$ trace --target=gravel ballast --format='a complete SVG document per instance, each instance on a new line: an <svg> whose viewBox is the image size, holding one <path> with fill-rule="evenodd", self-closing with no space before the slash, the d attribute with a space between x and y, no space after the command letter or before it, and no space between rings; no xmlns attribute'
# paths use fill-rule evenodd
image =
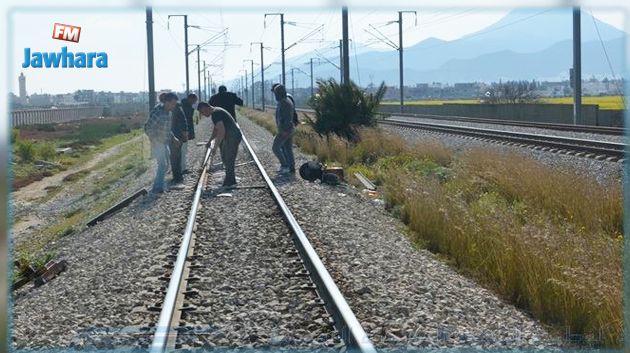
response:
<svg viewBox="0 0 630 353"><path fill-rule="evenodd" d="M187 290L196 293L187 297L184 305L197 310L182 313L180 332L177 343L180 348L210 347L269 347L318 350L338 350L344 347L323 306L316 301L317 297L309 278L301 273L304 269L292 243L289 230L250 157L242 146L237 163L238 190L219 190L224 174L219 158L215 158L207 189L202 197L195 230L196 245L189 275L200 280L188 282ZM48 284L38 288L28 286L15 294L13 311L13 346L17 348L134 348L145 349L150 345L172 269L168 264L177 253L188 214L204 148L190 145L189 165L194 165L195 172L187 178L185 190L169 192L158 198L146 198L135 202L120 213L96 226L62 241L59 257L69 262L68 270ZM211 126L206 119L198 129L202 138L207 138Z"/></svg>
<svg viewBox="0 0 630 353"><path fill-rule="evenodd" d="M236 170L240 188L225 191L218 189L224 176L222 172L214 173L209 190L201 199L201 209L198 213L194 252L195 260L190 275L200 279L189 283L187 289L197 292L184 303L198 309L185 313L182 319L187 328L177 338L182 348L195 347L239 347L260 348L269 347L323 349L343 346L335 330L329 323L331 319L322 306L316 303L317 296L308 277L298 274L304 268L297 255L291 239L291 234L269 192L262 177L249 155L241 148Z"/></svg>
<svg viewBox="0 0 630 353"><path fill-rule="evenodd" d="M204 151L203 147L195 146L196 142L208 139L211 125L208 119L203 119L197 127L197 139L189 142L188 155L188 166L192 173L185 177L185 189L166 193L156 198L146 196L138 199L114 216L90 228L59 240L56 247L56 260L65 259L68 263L68 269L50 282L36 289L29 284L13 294L12 302L12 346L18 348L94 347L101 348L113 348L122 344L129 345L150 340L150 334L142 330L146 315L138 310L149 292L156 290L157 277L164 275L168 271L163 268L165 251L182 233L190 207L193 193ZM156 282L147 281L147 278L154 278ZM143 185L149 189L151 185Z"/></svg>
<svg viewBox="0 0 630 353"><path fill-rule="evenodd" d="M402 116L393 114L388 118L399 120L413 122L429 123L480 128L485 129L536 134L575 138L578 139L586 139L611 142L623 143L625 138L623 135L617 135L603 134L584 132L570 131L554 129L548 129L537 127L527 127L510 125L486 123L446 120L442 120L429 118Z"/></svg>
<svg viewBox="0 0 630 353"><path fill-rule="evenodd" d="M252 146L370 338L378 348L443 348L447 347L528 348L548 349L560 345L560 340L531 317L457 272L428 251L414 248L403 232L403 224L350 187L308 183L295 176L276 175L279 164L271 152L272 135L244 117L238 120ZM211 126L207 118L197 128L199 137L189 145L189 163L195 171L186 178L186 189L167 193L158 198L143 198L97 226L59 241L59 258L68 261L69 269L57 278L39 288L25 287L14 294L12 345L17 348L70 347L87 348L147 347L152 337L151 325L157 321L170 269L166 265L168 256L177 252L188 214L204 150L193 143L208 138ZM266 189L256 188L264 184L241 147L236 173L241 189L229 191L230 196L221 196L211 190L223 179L220 167L214 167L210 191L203 195L196 229L197 255L191 275L201 279L188 284L198 294L188 297L188 304L198 309L184 314L182 318L191 335L182 336L178 342L184 347L212 347L343 348L322 306L313 303L315 292L302 286L310 284L308 277L294 275L302 267L294 253L288 231ZM296 150L296 166L310 159Z"/></svg>
<svg viewBox="0 0 630 353"><path fill-rule="evenodd" d="M369 336L378 348L435 348L458 347L511 348L548 348L560 345L559 338L551 334L532 317L499 299L496 295L458 273L426 250L415 248L401 231L404 227L402 223L349 187L336 187L303 181L298 177L276 176L277 184L282 195L291 209ZM277 161L271 152L272 135L245 118L238 121L271 177L278 168ZM297 167L310 158L298 152L296 147L296 163Z"/></svg>

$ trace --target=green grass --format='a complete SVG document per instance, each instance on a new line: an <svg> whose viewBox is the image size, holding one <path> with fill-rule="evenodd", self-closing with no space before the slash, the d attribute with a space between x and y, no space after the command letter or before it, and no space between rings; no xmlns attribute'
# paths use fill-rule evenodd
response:
<svg viewBox="0 0 630 353"><path fill-rule="evenodd" d="M109 134L116 129L110 129L106 132L96 132L95 128L89 127L87 133L78 139L70 136L50 141L33 141L18 139L13 145L14 161L17 163L13 165L13 187L16 189L47 176L52 175L76 165L84 164L98 154L144 133L139 129L125 133ZM55 151L56 147L63 147L73 145L74 152L67 154L57 155ZM42 159L59 165L57 166L48 166L39 169L35 164L37 159ZM85 146L95 144L92 149ZM26 149L27 151L19 151Z"/></svg>
<svg viewBox="0 0 630 353"><path fill-rule="evenodd" d="M624 110L624 101L622 96L584 96L582 99L582 104L589 105L599 105L599 108L605 110ZM429 99L425 100L410 100L405 102L405 105L432 105L455 104L481 104L478 99L443 100L438 99ZM565 97L543 98L545 97L539 99L540 103L555 104L573 104L573 97ZM383 101L382 104L387 105L398 105L399 101Z"/></svg>
<svg viewBox="0 0 630 353"><path fill-rule="evenodd" d="M508 301L532 314L535 318L556 328L560 336L568 328L573 334L592 335L587 344L620 348L623 330L622 270L623 230L622 189L620 183L602 183L569 170L552 169L521 154L499 153L490 149L477 149L456 153L440 143L420 143L411 147L398 136L376 129L361 129L361 143L353 144L334 138L322 138L302 125L293 140L305 153L316 155L319 160L344 166L349 179L358 186L358 182L352 179L353 172L359 171L376 182L389 210L407 225L409 237L416 246L427 248ZM273 120L271 114L243 109L245 116L255 116L254 121L266 121L263 126L269 126Z"/></svg>
<svg viewBox="0 0 630 353"><path fill-rule="evenodd" d="M39 230L37 235L27 241L16 241L14 249L17 256L26 257L31 257L54 250L53 242L61 238L66 237L83 230L88 221L108 209L130 192L128 188L130 183L135 180L148 170L149 145L146 136L141 136L137 141L121 145L118 150L89 168L69 175L65 177L62 186L50 190L50 195L39 201L45 202L64 188L71 188L77 185L83 189L84 197L90 198L90 207L69 209L65 212L54 222ZM90 150L89 154L83 155L73 161L73 164L81 165L100 151L105 150L125 142L139 134L136 130L130 133L116 135L104 139L98 147ZM85 183L84 179L89 175L90 179Z"/></svg>

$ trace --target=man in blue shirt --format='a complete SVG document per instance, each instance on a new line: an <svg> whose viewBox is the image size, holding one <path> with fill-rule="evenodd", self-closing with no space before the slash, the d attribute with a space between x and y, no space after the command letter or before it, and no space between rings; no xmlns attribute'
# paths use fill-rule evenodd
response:
<svg viewBox="0 0 630 353"><path fill-rule="evenodd" d="M165 191L165 176L167 165L167 157L169 154L169 144L173 143L176 144L181 143L174 135L172 131L172 120L171 113L177 106L178 99L175 94L170 92L162 95L163 101L152 109L149 117L145 123L144 130L149 138L151 146L151 156L157 160L157 170L152 189L152 193L161 193Z"/></svg>

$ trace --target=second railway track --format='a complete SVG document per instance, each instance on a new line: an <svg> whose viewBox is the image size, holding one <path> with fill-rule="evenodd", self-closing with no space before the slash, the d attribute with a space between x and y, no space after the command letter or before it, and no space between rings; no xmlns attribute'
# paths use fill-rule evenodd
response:
<svg viewBox="0 0 630 353"><path fill-rule="evenodd" d="M379 119L378 124L400 127L398 128L425 130L440 133L459 135L521 146L548 151L554 153L567 154L611 161L624 161L625 155L625 143L560 136L549 134L542 134L512 131L504 129L494 129L438 123L403 120L392 118ZM494 123L498 125L510 125L552 129L559 124L522 123L516 124L504 124L499 121ZM313 113L311 109L297 109L305 113ZM598 127L589 127L591 133Z"/></svg>
<svg viewBox="0 0 630 353"><path fill-rule="evenodd" d="M163 288L164 297L150 352L161 352L175 348L300 348L317 349L346 348L361 352L373 352L374 348L326 269L255 155L245 137L242 144L246 151L237 162L237 175L242 178L237 189L216 191L213 187L222 175L211 175L212 158L207 152L181 245L175 253L167 255L167 268L171 269L171 275L161 279L168 282L168 288ZM204 191L207 181L209 185L208 191Z"/></svg>

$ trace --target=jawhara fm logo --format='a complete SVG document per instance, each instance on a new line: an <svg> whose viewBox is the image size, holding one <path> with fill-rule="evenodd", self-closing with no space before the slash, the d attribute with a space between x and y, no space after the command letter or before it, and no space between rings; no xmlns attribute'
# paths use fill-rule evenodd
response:
<svg viewBox="0 0 630 353"><path fill-rule="evenodd" d="M106 52L74 52L68 51L68 46L62 46L59 52L32 52L30 48L24 48L24 61L21 68L95 68L108 68L108 57ZM58 40L79 43L81 32L81 27L71 25L55 23L53 27L53 31L52 38Z"/></svg>

